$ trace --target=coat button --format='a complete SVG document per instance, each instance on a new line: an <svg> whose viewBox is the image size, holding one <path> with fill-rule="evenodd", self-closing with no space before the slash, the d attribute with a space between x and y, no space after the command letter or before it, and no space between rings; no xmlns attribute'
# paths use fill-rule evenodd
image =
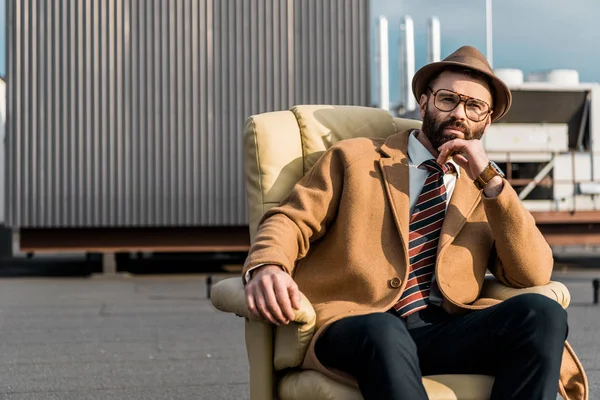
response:
<svg viewBox="0 0 600 400"><path fill-rule="evenodd" d="M399 288L401 286L401 282L402 282L400 278L396 277L390 280L390 284L392 288Z"/></svg>

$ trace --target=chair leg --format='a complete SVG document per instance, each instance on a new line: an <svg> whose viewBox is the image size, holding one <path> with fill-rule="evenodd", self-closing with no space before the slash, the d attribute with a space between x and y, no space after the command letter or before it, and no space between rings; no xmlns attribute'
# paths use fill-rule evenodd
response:
<svg viewBox="0 0 600 400"><path fill-rule="evenodd" d="M250 400L275 400L275 395L273 361L273 326L268 323L247 320L245 328L246 347L248 355L250 371Z"/></svg>
<svg viewBox="0 0 600 400"><path fill-rule="evenodd" d="M209 274L206 278L207 297L209 300L211 296L211 291L213 280L213 278L211 274Z"/></svg>

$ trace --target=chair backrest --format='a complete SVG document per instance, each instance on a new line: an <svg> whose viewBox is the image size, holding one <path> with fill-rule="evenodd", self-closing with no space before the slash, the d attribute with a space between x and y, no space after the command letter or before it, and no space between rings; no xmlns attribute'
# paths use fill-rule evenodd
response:
<svg viewBox="0 0 600 400"><path fill-rule="evenodd" d="M252 116L247 119L244 137L244 164L250 235L253 242L259 221L267 210L276 205L287 196L294 186L328 148L341 140L358 137L373 137L384 138L402 130L420 127L421 122L416 120L393 118L390 113L382 109L354 106L303 105L294 107L290 110L265 113Z"/></svg>

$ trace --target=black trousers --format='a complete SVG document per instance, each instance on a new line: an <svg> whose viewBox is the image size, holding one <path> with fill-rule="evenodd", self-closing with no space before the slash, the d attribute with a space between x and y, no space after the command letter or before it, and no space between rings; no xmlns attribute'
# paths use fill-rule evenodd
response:
<svg viewBox="0 0 600 400"><path fill-rule="evenodd" d="M556 302L540 294L525 294L514 297L494 306L459 316L451 316L433 305L402 320L394 311L346 318L332 324L317 341L315 349L318 359L325 365L348 373L355 377L365 400L426 400L427 396L421 379L423 375L446 374L481 374L495 377L491 400L521 399L526 400L556 400L564 344L568 331L566 311Z"/></svg>

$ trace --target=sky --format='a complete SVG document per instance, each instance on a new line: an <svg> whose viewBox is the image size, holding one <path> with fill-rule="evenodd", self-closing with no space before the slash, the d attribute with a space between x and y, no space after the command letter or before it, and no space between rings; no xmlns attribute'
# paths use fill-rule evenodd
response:
<svg viewBox="0 0 600 400"><path fill-rule="evenodd" d="M600 82L600 0L493 0L493 47L493 68L515 68L523 70L525 75L529 72L552 69L576 69L581 82ZM413 19L415 40L415 71L427 62L427 26L429 17L436 16L440 20L441 42L441 58L445 57L463 45L472 45L486 54L485 0L371 0L371 12L372 52L375 48L375 23L379 15L387 17L389 26L390 64L390 100L392 105L399 101L399 66L398 59L401 19L408 14ZM372 56L372 75L375 79L377 71L375 62ZM374 100L378 98L376 84L373 84L372 96Z"/></svg>

